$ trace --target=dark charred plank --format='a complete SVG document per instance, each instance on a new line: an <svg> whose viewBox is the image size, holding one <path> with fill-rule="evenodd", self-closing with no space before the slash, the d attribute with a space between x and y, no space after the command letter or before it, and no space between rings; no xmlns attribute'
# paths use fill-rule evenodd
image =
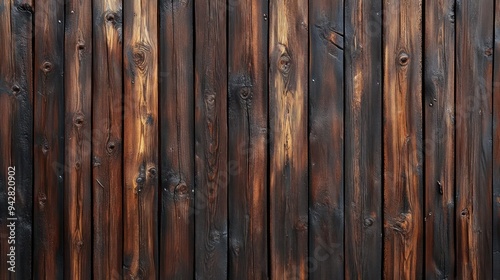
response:
<svg viewBox="0 0 500 280"><path fill-rule="evenodd" d="M493 94L493 175L493 197L492 204L493 208L492 231L493 269L493 276L495 280L500 279L500 59L498 59L500 56L500 1L495 1L495 18L494 57L498 58L494 60Z"/></svg>
<svg viewBox="0 0 500 280"><path fill-rule="evenodd" d="M382 262L383 258L382 235L383 224L382 211L382 80L382 0L372 1L356 0L358 1L346 1L345 14L345 88L345 188L345 275L347 279L367 279L376 278L382 275Z"/></svg>
<svg viewBox="0 0 500 280"><path fill-rule="evenodd" d="M268 21L265 17L268 13L268 2L264 0L253 1L245 0L230 7L228 18L229 95L228 100L229 136L228 143L229 169L229 279L268 279L268 259L267 188L267 166L268 162L267 147L267 126L268 82L267 72L268 54Z"/></svg>
<svg viewBox="0 0 500 280"><path fill-rule="evenodd" d="M455 0L425 0L425 29L424 86L424 99L425 155L425 265L425 277L431 279L442 279L453 278L455 271L455 233L455 176L454 172L455 164L455 129L454 124L455 102L455 27L454 14Z"/></svg>
<svg viewBox="0 0 500 280"><path fill-rule="evenodd" d="M492 95L493 49L494 7L494 0L477 1L473 2L458 0L456 6L456 129L456 159L455 163L456 181L456 206L455 210L456 228L456 271L458 279L492 279L492 184Z"/></svg>
<svg viewBox="0 0 500 280"><path fill-rule="evenodd" d="M193 56L194 43L193 20L193 1L180 1L160 0L160 9L160 117L161 193L160 261L160 279L192 279L194 275L194 175L194 79Z"/></svg>
<svg viewBox="0 0 500 280"><path fill-rule="evenodd" d="M269 52L269 123L270 141L269 146L270 168L270 183L269 187L270 209L270 275L272 279L307 279L308 235L308 161L308 142L307 138L308 126L308 27L308 2L303 0L286 3L282 1L270 0L269 33L270 31Z"/></svg>
<svg viewBox="0 0 500 280"><path fill-rule="evenodd" d="M124 240L123 273L125 279L155 279L158 274L158 163L158 47L157 1L144 0L135 1L127 0L123 2L124 36L124 140Z"/></svg>
<svg viewBox="0 0 500 280"><path fill-rule="evenodd" d="M94 0L93 5L93 67L92 126L92 162L93 174L92 178L93 202L93 265L92 269L94 279L122 279L123 227L122 202L123 188L123 177L122 173L123 163L123 119L122 54L122 0Z"/></svg>
<svg viewBox="0 0 500 280"><path fill-rule="evenodd" d="M206 1L195 1L195 110L195 166L196 170L195 179L196 186L195 193L195 278L200 279L225 279L227 275L228 244L227 219L227 185L228 181L227 168L227 73L226 26L226 1L208 0Z"/></svg>
<svg viewBox="0 0 500 280"><path fill-rule="evenodd" d="M33 87L32 34L33 10L31 1L3 1L0 5L0 54L2 61L0 65L0 202L1 207L0 212L0 252L3 260L0 264L0 279L30 279L32 275L32 242L33 156ZM12 253L11 246L15 246L15 268L9 264ZM13 223L15 227L13 236L10 227L7 227ZM14 211L10 211L8 206L14 206Z"/></svg>
<svg viewBox="0 0 500 280"><path fill-rule="evenodd" d="M385 0L384 5L384 77L383 95L384 133L384 270L384 278L391 279L419 279L423 277L423 249L424 245L423 188L422 117L422 17L421 1L395 0Z"/></svg>

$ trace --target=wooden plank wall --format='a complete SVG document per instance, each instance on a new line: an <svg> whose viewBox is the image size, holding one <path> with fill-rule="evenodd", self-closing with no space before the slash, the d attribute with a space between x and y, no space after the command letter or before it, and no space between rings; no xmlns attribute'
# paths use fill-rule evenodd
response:
<svg viewBox="0 0 500 280"><path fill-rule="evenodd" d="M0 279L430 279L500 279L500 0L158 0L0 0Z"/></svg>

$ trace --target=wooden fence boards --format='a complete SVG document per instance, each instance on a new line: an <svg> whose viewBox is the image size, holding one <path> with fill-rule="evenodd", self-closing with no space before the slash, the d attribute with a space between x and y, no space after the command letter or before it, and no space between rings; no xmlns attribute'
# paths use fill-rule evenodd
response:
<svg viewBox="0 0 500 280"><path fill-rule="evenodd" d="M228 182L227 165L228 156L227 149L228 140L227 121L227 55L226 34L227 22L225 1L215 0L202 1L198 0L194 2L195 8L195 106L195 195L195 279L223 279L227 277L228 269L228 241L227 186Z"/></svg>
<svg viewBox="0 0 500 280"><path fill-rule="evenodd" d="M330 0L185 0L44 0L0 0L0 279L174 279L380 279L500 279L500 97L500 60L494 60L500 49L500 4L495 0ZM16 274L8 272L6 258L9 251L8 166L16 166Z"/></svg>
<svg viewBox="0 0 500 280"><path fill-rule="evenodd" d="M33 49L32 36L33 11L32 2L11 1L0 3L0 38L4 38L0 44L0 56L2 60L0 67L0 126L0 173L0 203L2 207L0 211L0 218L2 227L0 231L0 253L4 261L0 262L0 275L7 274L10 266L7 262L11 259L6 254L11 254L10 245L15 245L17 261L14 274L10 274L8 279L28 279L32 277L32 246L22 246L22 243L31 244L32 240L32 208L33 176L32 172L33 164L33 58L32 53ZM11 230L6 226L12 222L15 222L17 245L11 242ZM8 206L15 206L15 211L9 210Z"/></svg>
<svg viewBox="0 0 500 280"><path fill-rule="evenodd" d="M456 182L456 206L455 210L456 230L456 256L457 276L461 279L492 279L492 124L492 92L493 50L494 4L492 0L472 1L457 1L456 8L456 147L455 171L457 175Z"/></svg>
<svg viewBox="0 0 500 280"><path fill-rule="evenodd" d="M268 78L267 74L268 52L268 22L267 18L268 10L268 2L264 0L246 0L230 4L228 11L228 125L227 129L232 132L228 135L228 188L229 214L228 218L229 226L229 266L228 277L232 279L268 279L268 254L267 185L268 171L267 167L268 159L267 142Z"/></svg>
<svg viewBox="0 0 500 280"><path fill-rule="evenodd" d="M161 189L160 262L160 279L191 279L194 275L194 147L194 75L193 52L194 34L193 1L178 2L166 0L159 2L160 7L160 54L160 128ZM164 265L168 263L173 265Z"/></svg>
<svg viewBox="0 0 500 280"><path fill-rule="evenodd" d="M93 244L93 275L95 279L115 279L122 275L123 233L122 199L123 191L123 180L122 176L123 162L122 152L123 148L123 111L122 104L123 100L122 69L123 34L122 23L122 2L118 0L93 0L93 67L100 70L92 72L92 158Z"/></svg>
<svg viewBox="0 0 500 280"><path fill-rule="evenodd" d="M455 216L455 128L454 124L455 98L455 0L431 1L425 0L425 38L424 47L425 51L424 62L424 102L423 107L424 113L425 187L425 277L431 279L452 277L455 272Z"/></svg>
<svg viewBox="0 0 500 280"><path fill-rule="evenodd" d="M383 227L382 200L382 88L382 1L371 1L367 5L365 0L345 1L345 144L345 274L347 279L367 279L381 276L383 255L382 232Z"/></svg>
<svg viewBox="0 0 500 280"><path fill-rule="evenodd" d="M124 68L124 161L124 225L123 270L124 278L131 279L139 278L144 279L155 279L158 274L158 182L159 173L158 160L158 124L159 120L158 105L158 24L156 15L157 9L157 3L153 1L142 0L138 1L126 0L123 4L124 52L123 56Z"/></svg>
<svg viewBox="0 0 500 280"><path fill-rule="evenodd" d="M385 19L384 32L384 82L383 98L384 132L384 214L384 278L395 279L413 279L422 277L424 256L423 255L423 232L423 168L422 139L422 16L421 1L395 0L384 0Z"/></svg>

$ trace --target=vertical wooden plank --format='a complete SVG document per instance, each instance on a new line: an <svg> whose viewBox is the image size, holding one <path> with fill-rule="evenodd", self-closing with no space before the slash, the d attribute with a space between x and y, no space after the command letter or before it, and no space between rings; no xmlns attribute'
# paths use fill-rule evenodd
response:
<svg viewBox="0 0 500 280"><path fill-rule="evenodd" d="M195 117L195 166L196 170L195 179L195 208L196 212L195 225L195 277L201 279L225 279L227 275L227 255L228 251L227 234L227 185L228 181L227 170L227 88L226 1L214 0L198 0L194 2L195 8Z"/></svg>
<svg viewBox="0 0 500 280"><path fill-rule="evenodd" d="M267 126L268 80L267 76L268 50L268 2L264 0L253 1L249 0L242 0L229 7L228 25L229 89L228 106L229 122L229 142L228 146L229 162L229 279L268 279L267 236L267 166L268 162L267 151Z"/></svg>
<svg viewBox="0 0 500 280"><path fill-rule="evenodd" d="M492 242L493 258L493 275L494 279L500 279L500 58L500 1L496 0L495 5L495 15L494 60L493 95L493 202L492 200L493 206Z"/></svg>
<svg viewBox="0 0 500 280"><path fill-rule="evenodd" d="M289 2L282 0L270 0L269 80L270 180L270 247L271 279L307 278L308 234L308 161L307 121L308 115L307 103L308 83L307 79L308 51L308 2L303 0Z"/></svg>
<svg viewBox="0 0 500 280"><path fill-rule="evenodd" d="M456 243L457 265L457 276L461 279L492 279L492 273L492 135L492 93L494 6L494 0L467 1L458 0L456 7L457 26L456 39L456 166L457 197L456 218L457 239Z"/></svg>
<svg viewBox="0 0 500 280"><path fill-rule="evenodd" d="M123 116L122 56L122 0L93 0L93 72L92 125L93 129L92 138L92 155L93 176L92 180L93 198L93 279L117 279L122 277L123 227L122 203L123 181L122 177L123 159L122 153L123 149Z"/></svg>
<svg viewBox="0 0 500 280"><path fill-rule="evenodd" d="M126 0L123 5L124 21L124 149L124 268L123 274L126 279L155 279L158 274L158 226L157 222L158 184L158 83L157 2L145 0Z"/></svg>
<svg viewBox="0 0 500 280"><path fill-rule="evenodd" d="M345 14L345 50L346 54L345 71L346 102L345 123L345 220L345 274L347 279L364 279L377 278L382 275L383 246L382 231L383 226L382 207L382 181L382 0L372 1L357 0L355 1L346 1Z"/></svg>
<svg viewBox="0 0 500 280"><path fill-rule="evenodd" d="M33 277L37 279L63 279L63 218L64 160L64 133L65 129L64 114L65 107L64 86L64 3L58 0L35 1L35 22L34 27L35 61L34 86L35 90L34 99L34 230L34 257Z"/></svg>
<svg viewBox="0 0 500 280"><path fill-rule="evenodd" d="M92 63L92 27L91 0L86 0L66 0L64 67L66 75L64 76L65 96L65 171L64 208L65 278L80 279L91 279L91 253L92 245L91 218L92 214L91 203L91 106L92 99L91 92L92 81L91 77Z"/></svg>
<svg viewBox="0 0 500 280"><path fill-rule="evenodd" d="M160 7L160 109L160 129L161 181L161 217L160 240L160 279L190 279L194 277L194 216L192 211L194 205L194 82L193 53L194 49L193 12L193 1L182 1L160 0Z"/></svg>
<svg viewBox="0 0 500 280"><path fill-rule="evenodd" d="M455 141L454 115L455 111L455 26L455 0L425 0L425 30L424 85L425 93L424 97L425 155L425 264L425 277L432 279L443 279L453 277L455 272L455 217L454 213L455 197L455 177L454 173Z"/></svg>
<svg viewBox="0 0 500 280"><path fill-rule="evenodd" d="M0 6L0 56L2 60L0 67L0 127L0 202L2 206L0 218L0 253L3 260L0 264L0 279L28 279L32 277L32 211L33 165L33 118L33 101L32 32L33 9L31 1L15 1L1 1ZM15 263L9 263L14 254Z"/></svg>
<svg viewBox="0 0 500 280"><path fill-rule="evenodd" d="M423 243L424 237L423 218L423 184L422 127L422 34L421 24L422 16L421 1L399 0L385 0L384 5L384 57L384 146L384 278L391 279L420 279L423 275Z"/></svg>
<svg viewBox="0 0 500 280"><path fill-rule="evenodd" d="M344 277L344 110L344 1L317 0L309 2L310 31L309 35L310 42L309 121L309 182L310 186L309 195L310 224L309 245L309 275L311 279L323 279L331 275L340 278ZM297 199L305 200L304 196Z"/></svg>

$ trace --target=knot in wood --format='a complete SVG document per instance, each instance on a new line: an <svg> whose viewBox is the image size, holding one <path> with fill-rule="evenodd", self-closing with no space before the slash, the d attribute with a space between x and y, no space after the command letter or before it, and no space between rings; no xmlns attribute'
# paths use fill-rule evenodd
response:
<svg viewBox="0 0 500 280"><path fill-rule="evenodd" d="M105 17L106 21L111 22L109 23L114 23L116 19L116 13L109 11L105 14Z"/></svg>
<svg viewBox="0 0 500 280"><path fill-rule="evenodd" d="M115 150L116 145L114 141L109 141L107 144L106 148L108 153L108 154L112 154Z"/></svg>
<svg viewBox="0 0 500 280"><path fill-rule="evenodd" d="M49 146L48 143L44 142L46 143L43 143L42 148L42 152L45 156L47 154L49 150Z"/></svg>
<svg viewBox="0 0 500 280"><path fill-rule="evenodd" d="M148 172L151 178L156 178L157 174L157 171L155 167L150 167L152 168L149 168Z"/></svg>
<svg viewBox="0 0 500 280"><path fill-rule="evenodd" d="M143 184L144 184L145 180L144 177L140 176L136 178L136 183L140 185Z"/></svg>
<svg viewBox="0 0 500 280"><path fill-rule="evenodd" d="M402 66L406 66L409 62L410 57L409 56L407 53L403 52L401 52L399 56L399 64Z"/></svg>
<svg viewBox="0 0 500 280"><path fill-rule="evenodd" d="M52 63L51 63L47 61L43 63L41 67L41 70L46 74L52 71L52 67L53 67Z"/></svg>
<svg viewBox="0 0 500 280"><path fill-rule="evenodd" d="M467 208L466 208L461 211L461 215L464 217L468 216L469 213Z"/></svg>
<svg viewBox="0 0 500 280"><path fill-rule="evenodd" d="M489 47L487 48L486 48L484 52L485 56L489 57L492 56L493 52L493 48Z"/></svg>
<svg viewBox="0 0 500 280"><path fill-rule="evenodd" d="M374 221L373 218L369 217L371 218L365 218L364 223L365 226L368 227L372 226Z"/></svg>
<svg viewBox="0 0 500 280"><path fill-rule="evenodd" d="M285 76L287 76L289 73L291 69L291 57L285 51L280 57L278 64L280 72Z"/></svg>
<svg viewBox="0 0 500 280"><path fill-rule="evenodd" d="M18 95L20 92L20 87L17 85L13 85L12 88L12 93L14 96L18 96Z"/></svg>
<svg viewBox="0 0 500 280"><path fill-rule="evenodd" d="M205 103L210 106L214 106L213 105L215 102L215 94L213 92L209 91L207 92L205 92Z"/></svg>
<svg viewBox="0 0 500 280"><path fill-rule="evenodd" d="M182 181L178 184L176 185L175 190L176 195L184 195L188 193L188 188L185 182L183 181Z"/></svg>
<svg viewBox="0 0 500 280"><path fill-rule="evenodd" d="M146 72L149 61L151 54L151 50L150 46L144 43L139 43L135 45L135 48L133 54L133 59L134 63L138 69L142 72Z"/></svg>
<svg viewBox="0 0 500 280"><path fill-rule="evenodd" d="M84 125L85 121L85 116L81 113L77 113L74 115L73 122L76 127L82 127Z"/></svg>
<svg viewBox="0 0 500 280"><path fill-rule="evenodd" d="M38 200L40 207L44 208L43 207L45 206L47 198L45 194L46 193L39 193Z"/></svg>
<svg viewBox="0 0 500 280"><path fill-rule="evenodd" d="M239 94L242 99L245 100L252 96L252 91L250 87L243 87L239 90Z"/></svg>

